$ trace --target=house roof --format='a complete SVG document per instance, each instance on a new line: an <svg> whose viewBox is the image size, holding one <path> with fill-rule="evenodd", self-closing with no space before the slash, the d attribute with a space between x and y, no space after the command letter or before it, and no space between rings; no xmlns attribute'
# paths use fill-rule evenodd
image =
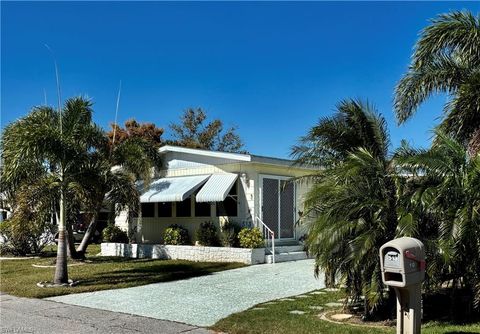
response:
<svg viewBox="0 0 480 334"><path fill-rule="evenodd" d="M170 145L167 145L160 147L159 152L162 153L171 152L175 152L191 154L195 155L211 157L227 159L233 160L244 161L251 161L251 157L249 154L231 153L227 152L213 151L201 149L197 149L175 146Z"/></svg>
<svg viewBox="0 0 480 334"><path fill-rule="evenodd" d="M241 162L255 162L259 163L287 166L292 166L294 162L293 160L271 157L250 154L234 153L215 151L200 149L187 148L183 147L169 145L165 145L159 149L160 153L172 152L176 152L196 155L210 157L215 158L219 158L231 160L235 160Z"/></svg>

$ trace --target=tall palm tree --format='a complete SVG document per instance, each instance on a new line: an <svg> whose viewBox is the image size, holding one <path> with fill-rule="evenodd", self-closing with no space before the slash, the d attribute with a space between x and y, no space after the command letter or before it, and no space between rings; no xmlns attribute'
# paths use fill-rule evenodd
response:
<svg viewBox="0 0 480 334"><path fill-rule="evenodd" d="M361 101L345 100L338 105L336 114L332 117L321 119L292 151L297 163L315 165L323 168L317 174L307 176L313 183L304 203L308 218L307 223L308 235L307 244L309 252L316 257L316 273L321 269L326 271L327 284L332 284L335 277L340 276L350 295L349 301L357 302L365 295L365 310L367 314L372 314L384 299L378 256L378 252L381 245L396 235L397 222L396 193L394 174L388 154L389 141L385 120L375 111L374 107Z"/></svg>
<svg viewBox="0 0 480 334"><path fill-rule="evenodd" d="M63 202L57 200L52 203L59 225L59 257L63 258L68 246L68 253L74 258L82 258L95 231L98 215L101 209L106 206L118 212L126 208L137 210L139 194L135 183L139 178L147 181L151 178L153 169L162 166L157 143L143 136L133 136L115 144L107 136L92 120L91 102L81 98L74 98L66 101L62 116L63 122L63 135L59 132L58 113L49 107L37 107L26 117L8 126L5 130L2 140L5 164L2 187L15 202L15 194L22 195L19 189L26 184L34 185L38 188L37 203L43 203L50 199L47 195L55 195L57 199L63 194L68 200L64 208L64 220L58 210ZM80 211L89 215L90 221L82 242L76 250L72 234L72 225ZM26 158L29 152L24 152L26 148L41 144L48 145L47 149L32 157L32 162ZM38 133L44 134L52 132L49 138L40 137ZM23 163L16 161L18 155L23 155ZM60 166L66 166L63 179ZM63 147L56 144L63 141ZM62 232L62 225L68 233ZM35 125L42 124L42 128Z"/></svg>
<svg viewBox="0 0 480 334"><path fill-rule="evenodd" d="M50 107L35 107L30 114L10 124L4 129L1 145L3 162L2 175L3 186L8 189L10 194L14 194L24 184L42 182L48 179L48 184L57 187L59 196L59 211L58 228L59 232L56 269L53 282L57 284L63 284L68 282L65 233L66 227L67 208L70 201L69 190L81 187L78 182L79 166L88 159L96 147L100 146L106 140L103 131L93 123L91 102L82 98L73 98L66 101L61 112L57 111Z"/></svg>
<svg viewBox="0 0 480 334"><path fill-rule="evenodd" d="M115 143L112 136L106 149L99 151L97 155L92 156L84 170L86 178L91 181L88 189L90 201L85 202L85 210L90 213L90 222L82 241L77 249L78 256L83 256L96 228L97 218L102 207L108 206L118 213L124 209L137 210L139 195L135 182L142 180L148 184L152 176L152 171L161 167L162 162L157 143L149 137L139 135L137 136L128 136Z"/></svg>
<svg viewBox="0 0 480 334"><path fill-rule="evenodd" d="M480 150L480 13L476 15L467 11L455 11L447 14L442 14L432 20L431 24L423 30L415 48L408 71L399 82L396 88L394 103L396 115L399 123L403 123L412 116L422 103L435 93L447 93L450 101L444 105L444 117L440 126L443 132L451 135L465 145L469 146L470 154L473 155Z"/></svg>
<svg viewBox="0 0 480 334"><path fill-rule="evenodd" d="M467 152L462 143L437 130L436 137L438 138L430 150L417 150L410 148L406 148L396 153L395 163L413 176L409 178L408 183L414 183L411 199L412 204L419 211L434 217L437 227L434 236L430 241L433 247L430 247L430 262L428 275L437 285L453 280L453 287L462 286L470 290L475 297L476 308L480 307L480 183L480 153L472 157Z"/></svg>

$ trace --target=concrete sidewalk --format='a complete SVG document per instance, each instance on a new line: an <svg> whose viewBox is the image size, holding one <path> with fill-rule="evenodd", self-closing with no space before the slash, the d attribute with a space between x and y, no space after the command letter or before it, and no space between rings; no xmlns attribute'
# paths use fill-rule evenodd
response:
<svg viewBox="0 0 480 334"><path fill-rule="evenodd" d="M189 324L196 326L210 326L233 313L240 312L257 304L272 300L301 294L324 287L322 278L314 279L314 260L303 260L301 261L249 266L236 269L223 271L208 275L182 280L158 283L130 288L67 295L50 298L50 300L71 304L137 315Z"/></svg>
<svg viewBox="0 0 480 334"><path fill-rule="evenodd" d="M85 334L98 333L155 333L176 334L180 333L187 334L203 334L214 333L205 329L180 323L132 315L65 304L46 300L22 298L0 294L0 333L42 333L71 334L80 333Z"/></svg>

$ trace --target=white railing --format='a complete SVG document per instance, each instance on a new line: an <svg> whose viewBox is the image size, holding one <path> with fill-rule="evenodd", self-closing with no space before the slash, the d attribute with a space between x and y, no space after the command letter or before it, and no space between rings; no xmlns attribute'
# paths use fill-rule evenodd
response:
<svg viewBox="0 0 480 334"><path fill-rule="evenodd" d="M263 233L263 235L265 239L266 249L270 249L272 256L272 262L274 265L275 261L275 235L274 231L269 228L259 217L255 217L255 222L258 228L260 228Z"/></svg>

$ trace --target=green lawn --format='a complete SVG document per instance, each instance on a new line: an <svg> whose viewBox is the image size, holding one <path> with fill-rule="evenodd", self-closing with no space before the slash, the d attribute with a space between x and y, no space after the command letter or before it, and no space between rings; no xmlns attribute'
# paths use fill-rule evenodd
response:
<svg viewBox="0 0 480 334"><path fill-rule="evenodd" d="M91 245L88 249L86 262L70 261L68 262L75 265L69 267L69 278L81 283L74 287L44 288L37 287L36 283L42 281L52 281L55 268L36 268L31 264L53 265L54 257L54 248L45 250L44 257L25 260L5 260L0 262L0 291L17 296L26 297L42 298L67 294L138 286L152 283L175 280L204 275L219 271L241 267L244 264L234 263L208 263L173 260L128 259L108 257L96 257L100 250L99 245Z"/></svg>
<svg viewBox="0 0 480 334"><path fill-rule="evenodd" d="M337 324L322 320L318 317L319 313L332 311L336 309L325 307L325 303L335 302L344 297L342 292L326 292L325 294L317 295L306 294L307 298L297 298L293 301L277 301L273 304L260 304L246 311L234 314L226 318L221 320L212 327L213 330L234 334L273 333L277 334L306 333L319 333L326 334L343 333L347 334L368 333L376 334L389 333L395 333L395 327L368 327L356 326L349 324ZM430 322L422 325L422 333L430 334L445 333L480 333L480 323L476 323L465 325L458 325L434 322ZM310 309L309 306L324 306L322 311L314 310ZM303 311L307 313L301 315L288 313L294 310Z"/></svg>

